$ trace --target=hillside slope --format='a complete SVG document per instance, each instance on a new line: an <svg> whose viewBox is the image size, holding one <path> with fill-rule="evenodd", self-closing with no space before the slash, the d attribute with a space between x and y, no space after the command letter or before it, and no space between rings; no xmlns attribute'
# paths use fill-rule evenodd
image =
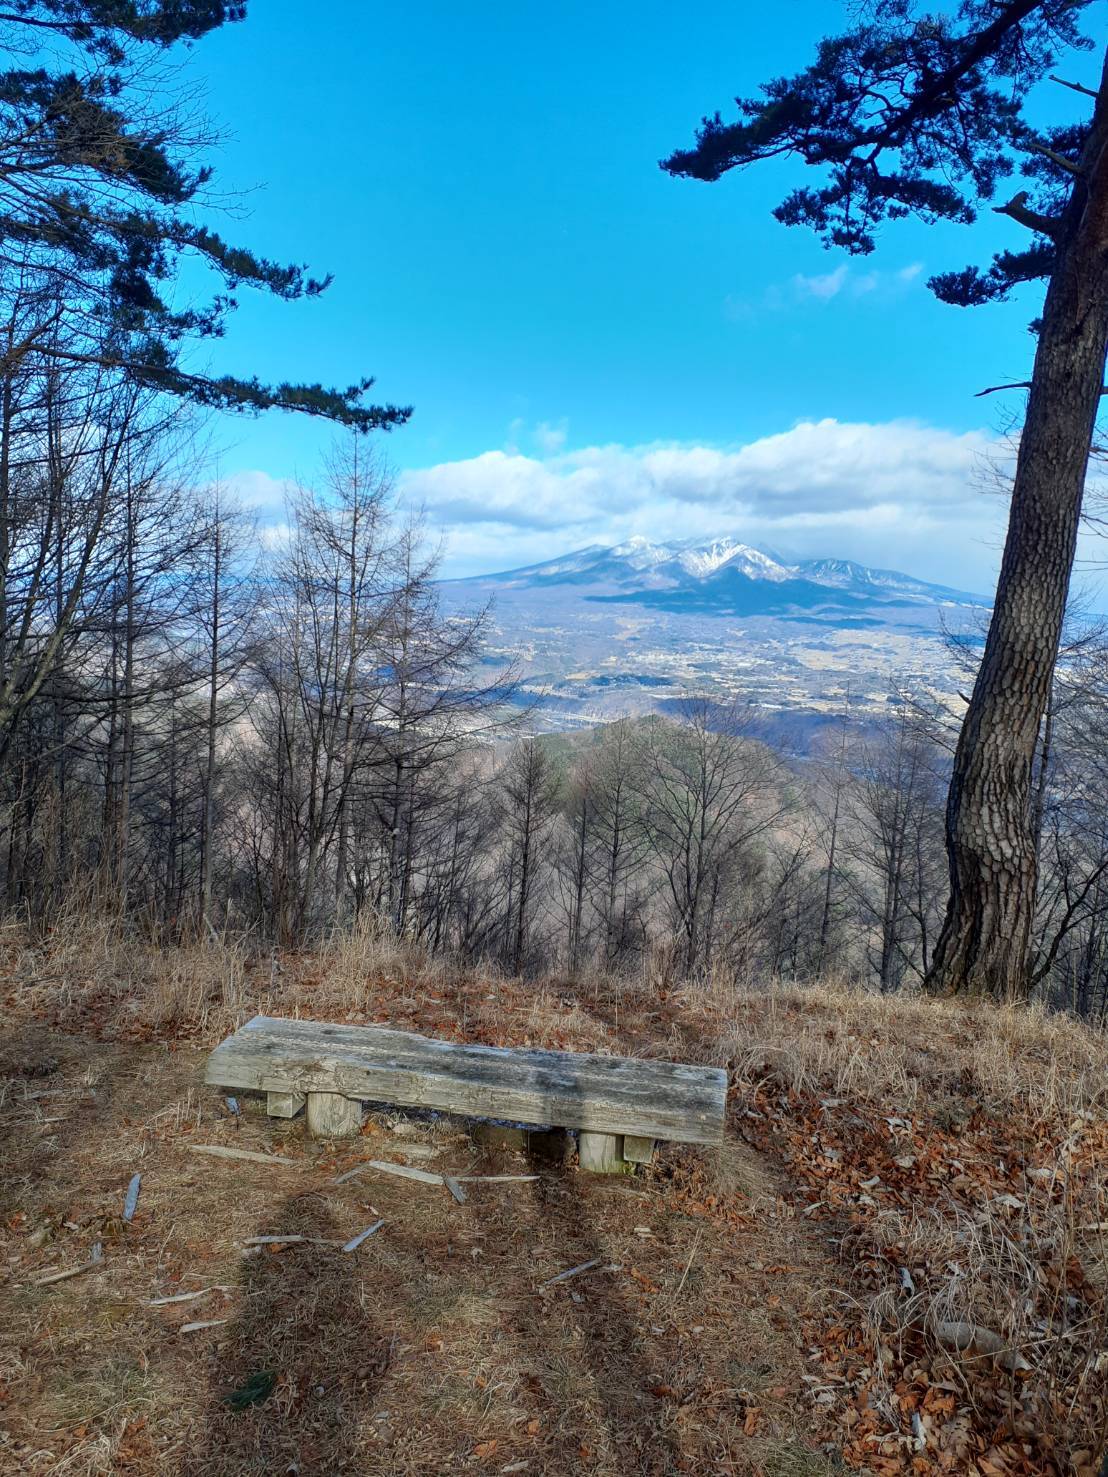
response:
<svg viewBox="0 0 1108 1477"><path fill-rule="evenodd" d="M0 1321L0 1470L35 1474L430 1473L833 1473L1095 1473L1105 1438L1106 1045L1102 1037L1067 1020L822 989L665 988L659 981L515 982L452 972L372 937L342 940L324 954L251 960L235 949L148 952L106 932L36 946L7 936L3 993L11 1029L2 1059L4 1314ZM254 1011L384 1022L446 1037L724 1062L731 1075L729 1143L718 1154L671 1146L636 1180L606 1180L470 1142L466 1124L374 1114L362 1142L328 1148L246 1103L238 1117L199 1082L205 1049ZM533 1181L478 1187L463 1207L427 1187L378 1175L338 1176L373 1157L456 1171L537 1173ZM196 1142L273 1152L273 1165L196 1159ZM122 1194L136 1169L143 1175L138 1213L123 1224ZM378 1217L385 1226L353 1256L337 1248ZM239 1411L224 1398L255 1378L256 1402ZM549 1276L588 1261L596 1268L545 1290ZM44 1280L86 1264L97 1241L104 1258L81 1276ZM253 1235L310 1238L251 1249Z"/></svg>

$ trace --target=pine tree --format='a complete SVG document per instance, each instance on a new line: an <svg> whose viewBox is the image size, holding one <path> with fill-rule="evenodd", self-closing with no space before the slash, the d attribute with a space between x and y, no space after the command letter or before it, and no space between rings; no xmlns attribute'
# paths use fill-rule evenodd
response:
<svg viewBox="0 0 1108 1477"><path fill-rule="evenodd" d="M928 982L934 991L1024 995L1029 987L1028 961L1037 865L1029 800L1035 752L1062 629L1094 422L1102 390L1108 330L1108 71L1095 89L1070 80L1061 84L1092 104L1085 120L1040 130L1025 106L1032 88L1052 75L1064 54L1091 48L1077 27L1089 0L967 0L947 12L928 12L910 0L877 0L864 23L819 44L814 63L794 77L771 80L758 98L738 100L738 121L705 118L692 147L662 162L670 173L708 181L759 160L790 156L822 172L818 186L797 188L774 211L780 222L813 227L826 243L856 254L870 253L881 225L907 216L971 225L1005 178L1018 171L1027 183L994 209L1031 233L1030 244L998 254L986 271L974 266L934 277L929 285L942 301L965 307L1004 299L1023 282L1046 281L1033 370L1025 387L1029 392L1012 493L1010 519L989 636L958 743L946 810L951 894Z"/></svg>
<svg viewBox="0 0 1108 1477"><path fill-rule="evenodd" d="M135 385L171 393L203 406L252 412L274 407L298 410L365 430L402 424L409 410L365 403L371 378L344 389L191 372L184 366L188 347L223 335L240 286L256 288L286 300L318 296L329 284L299 266L276 263L227 241L196 218L213 175L209 165L196 161L207 140L181 99L168 94L149 62L177 43L192 43L227 22L242 20L246 6L210 0L12 0L0 15L0 46L12 64L0 72L0 289L5 297L36 301L37 310L0 357L0 376L13 374L29 359L51 357L63 365L118 373ZM185 258L198 259L214 273L218 289L200 305L175 306L173 289Z"/></svg>

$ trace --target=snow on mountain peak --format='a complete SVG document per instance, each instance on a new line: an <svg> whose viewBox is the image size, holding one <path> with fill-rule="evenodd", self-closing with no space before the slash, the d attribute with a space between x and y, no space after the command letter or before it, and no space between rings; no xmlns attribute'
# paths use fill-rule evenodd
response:
<svg viewBox="0 0 1108 1477"><path fill-rule="evenodd" d="M626 561L635 569L642 570L651 568L672 558L674 550L672 545L658 544L640 535L636 535L606 551L610 557Z"/></svg>
<svg viewBox="0 0 1108 1477"><path fill-rule="evenodd" d="M778 582L791 578L793 572L760 550L729 537L720 537L706 544L686 546L678 557L681 567L694 577L703 579L726 567L734 569L750 577Z"/></svg>
<svg viewBox="0 0 1108 1477"><path fill-rule="evenodd" d="M597 598L618 598L609 592L619 590L621 598L687 599L746 609L756 597L750 592L754 586L782 586L778 594L766 589L762 601L810 605L824 597L831 599L924 602L947 601L981 603L976 598L893 571L872 568L841 558L802 559L794 563L728 535L708 540L686 539L659 543L639 534L613 546L594 544L550 561L488 577L505 586L554 585L594 586L608 592Z"/></svg>

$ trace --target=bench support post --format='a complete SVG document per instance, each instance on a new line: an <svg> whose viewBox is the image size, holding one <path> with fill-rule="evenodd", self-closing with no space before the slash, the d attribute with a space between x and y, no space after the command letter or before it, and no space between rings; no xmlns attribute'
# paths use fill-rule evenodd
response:
<svg viewBox="0 0 1108 1477"><path fill-rule="evenodd" d="M634 1166L624 1158L622 1136L582 1130L578 1133L578 1155L579 1165L582 1170L599 1173L622 1173L633 1172Z"/></svg>
<svg viewBox="0 0 1108 1477"><path fill-rule="evenodd" d="M348 1138L358 1135L362 1122L362 1108L360 1102L337 1093L323 1092L308 1092L307 1097L307 1126L310 1136L325 1138Z"/></svg>
<svg viewBox="0 0 1108 1477"><path fill-rule="evenodd" d="M267 1096L267 1105L266 1110L268 1116L290 1119L296 1116L305 1105L305 1094L290 1092L280 1092L268 1091Z"/></svg>
<svg viewBox="0 0 1108 1477"><path fill-rule="evenodd" d="M638 1136L625 1135L623 1139L623 1155L625 1159L633 1163L650 1164L653 1158L655 1146L654 1138Z"/></svg>

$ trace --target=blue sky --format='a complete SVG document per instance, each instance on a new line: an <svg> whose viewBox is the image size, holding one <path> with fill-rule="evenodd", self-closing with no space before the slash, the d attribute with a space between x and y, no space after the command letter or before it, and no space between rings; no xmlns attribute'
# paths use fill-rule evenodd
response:
<svg viewBox="0 0 1108 1477"><path fill-rule="evenodd" d="M635 532L653 537L726 531L793 551L862 557L981 589L991 579L1004 520L1001 500L977 491L982 454L1018 406L973 397L982 386L1028 374L1035 299L965 312L938 304L923 286L926 275L1019 242L1019 227L988 212L974 229L899 224L867 260L825 252L810 232L778 226L769 211L799 176L799 167L768 165L710 186L668 178L656 160L690 138L698 118L774 74L803 66L817 37L848 23L846 6L797 0L759 9L712 0L690 12L656 1L548 6L432 0L397 8L361 2L320 6L309 25L293 0L254 0L247 20L202 41L187 63L224 135L216 155L218 187L243 192L223 229L262 250L336 274L323 300L291 306L248 298L210 367L341 382L373 372L381 397L416 406L411 424L387 438L402 490L447 531L450 572L496 568ZM222 474L267 505L287 478L312 479L333 432L317 423L271 414L258 421L224 420L216 428ZM1057 88L1052 107L1080 106Z"/></svg>

